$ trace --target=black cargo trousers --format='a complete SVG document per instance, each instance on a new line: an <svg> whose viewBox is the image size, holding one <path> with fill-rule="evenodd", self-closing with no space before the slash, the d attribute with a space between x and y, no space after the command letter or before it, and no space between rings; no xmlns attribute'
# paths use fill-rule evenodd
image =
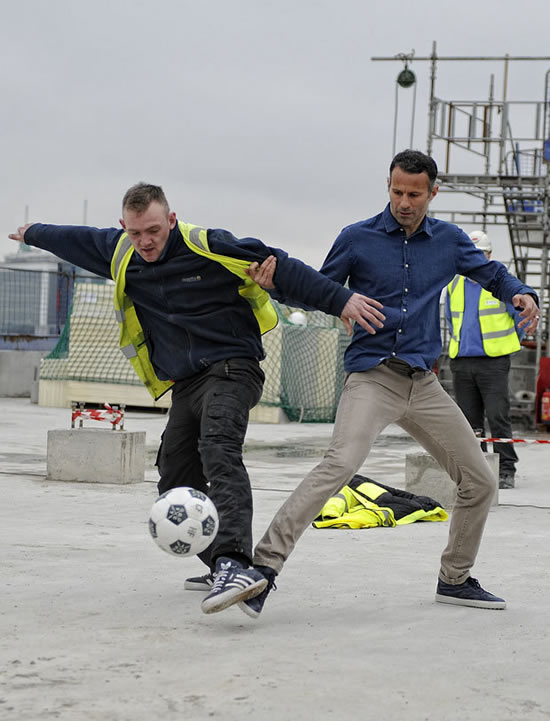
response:
<svg viewBox="0 0 550 721"><path fill-rule="evenodd" d="M485 417L486 415L492 437L512 438L512 426L510 418L509 383L509 374L511 366L510 355L493 357L486 356L474 357L456 357L450 360L450 364L456 401L463 413L474 430L485 434ZM494 443L494 452L499 453L499 475L515 475L515 469L518 457L512 444ZM487 444L482 443L482 450L487 451Z"/></svg>
<svg viewBox="0 0 550 721"><path fill-rule="evenodd" d="M227 555L252 561L252 525L253 503L249 476L243 463L242 454L250 410L261 398L265 376L256 359L233 358L215 363L189 379L177 381L172 388L172 403L167 424L162 436L157 461L160 477L158 488L160 494L178 486L190 486L207 494L215 504L219 517L219 530L211 546L198 556L212 568L218 556Z"/></svg>

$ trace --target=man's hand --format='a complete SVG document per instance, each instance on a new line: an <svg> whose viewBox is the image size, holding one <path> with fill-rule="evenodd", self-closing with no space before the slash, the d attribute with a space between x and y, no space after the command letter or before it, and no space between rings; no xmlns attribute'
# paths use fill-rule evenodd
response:
<svg viewBox="0 0 550 721"><path fill-rule="evenodd" d="M379 328L383 328L385 317L380 311L383 307L382 303L363 295L354 292L344 307L340 317L346 328L348 335L352 335L352 328L351 321L354 320L366 330L369 334L375 334L376 330L373 325Z"/></svg>
<svg viewBox="0 0 550 721"><path fill-rule="evenodd" d="M34 223L28 223L24 225L17 228L17 232L9 234L8 237L13 240L24 243L24 237L26 230Z"/></svg>
<svg viewBox="0 0 550 721"><path fill-rule="evenodd" d="M251 263L249 267L244 272L255 282L263 288L267 290L275 288L273 281L273 278L276 266L276 256L271 255L267 259L263 261L261 265L257 262Z"/></svg>
<svg viewBox="0 0 550 721"><path fill-rule="evenodd" d="M354 293L344 307L340 317L344 324L348 335L352 334L351 320L355 320L370 334L376 334L375 326L382 329L385 317L380 311L383 307L381 303L358 293ZM273 277L276 266L276 256L269 256L261 265L256 262L251 263L245 271L251 278L263 288L267 290L274 288Z"/></svg>
<svg viewBox="0 0 550 721"><path fill-rule="evenodd" d="M520 328L525 326L525 332L530 335L534 334L536 330L540 316L540 312L538 307L535 302L534 298L528 294L517 294L512 298L512 302L515 308L520 308L524 309L520 313L521 320L518 325Z"/></svg>

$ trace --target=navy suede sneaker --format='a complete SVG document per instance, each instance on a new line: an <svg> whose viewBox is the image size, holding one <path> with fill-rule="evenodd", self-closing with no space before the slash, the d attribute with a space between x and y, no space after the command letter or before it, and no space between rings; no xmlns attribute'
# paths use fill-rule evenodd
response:
<svg viewBox="0 0 550 721"><path fill-rule="evenodd" d="M263 607L268 595L271 590L276 590L275 578L277 574L272 568L265 566L254 566L255 570L259 571L267 580L267 585L263 591L258 595L248 600L244 601L238 603L239 608L250 617L255 619L258 618L262 611Z"/></svg>
<svg viewBox="0 0 550 721"><path fill-rule="evenodd" d="M457 585L448 584L439 579L435 598L436 602L489 609L502 609L506 608L506 601L484 590L476 579L470 577L464 583Z"/></svg>
<svg viewBox="0 0 550 721"><path fill-rule="evenodd" d="M241 563L223 556L217 559L214 577L214 583L210 592L202 601L201 608L205 614L216 613L236 603L247 600L261 593L268 584L267 579L258 571L253 568L244 568Z"/></svg>

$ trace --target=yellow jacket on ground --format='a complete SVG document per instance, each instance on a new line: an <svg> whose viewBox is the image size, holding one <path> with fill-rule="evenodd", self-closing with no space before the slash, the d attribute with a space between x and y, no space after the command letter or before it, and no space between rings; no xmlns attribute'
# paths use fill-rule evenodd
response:
<svg viewBox="0 0 550 721"><path fill-rule="evenodd" d="M364 476L357 475L334 496L329 499L313 523L314 528L344 528L355 529L381 526L386 527L409 524L418 521L446 521L449 515L434 499L424 496L420 496L376 482Z"/></svg>

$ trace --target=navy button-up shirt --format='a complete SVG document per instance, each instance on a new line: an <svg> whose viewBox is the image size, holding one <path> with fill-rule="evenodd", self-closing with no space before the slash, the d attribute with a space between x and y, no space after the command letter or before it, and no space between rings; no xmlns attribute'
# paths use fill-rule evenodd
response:
<svg viewBox="0 0 550 721"><path fill-rule="evenodd" d="M426 216L417 230L409 238L391 213L388 205L383 212L371 218L345 227L337 238L320 271L324 275L343 284L348 283L350 289L382 302L386 319L384 327L372 336L355 323L352 340L346 351L344 368L348 372L366 371L388 358L399 358L414 367L431 370L442 350L440 327L440 298L442 289L458 274L471 278L488 290L497 298L507 303L518 293L530 293L537 299L535 291L508 273L503 263L487 260L483 252L474 245L468 235L455 225Z"/></svg>

